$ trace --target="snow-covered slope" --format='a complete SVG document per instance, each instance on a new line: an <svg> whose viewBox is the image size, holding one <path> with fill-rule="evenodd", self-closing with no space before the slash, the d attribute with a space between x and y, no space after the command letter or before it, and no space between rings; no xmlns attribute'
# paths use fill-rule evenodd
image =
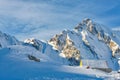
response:
<svg viewBox="0 0 120 80"><path fill-rule="evenodd" d="M102 78L98 78L95 76L88 74L86 76L85 72L87 72L87 70L83 72L85 73L83 74L78 72L79 69L80 71L80 68L70 67L66 66L56 63L53 62L49 57L44 54L38 53L40 52L35 50L37 49L35 49L31 47L31 48L27 46L13 46L11 47L5 48L1 50L0 51L0 80L80 80L78 79L85 80L89 80L87 79L92 80L102 80ZM31 54L38 58L40 58L40 62L30 61L27 57L28 54ZM104 73L101 75L105 75ZM82 68L81 70L83 70ZM95 71L94 73L96 73ZM76 71L73 71L74 70Z"/></svg>
<svg viewBox="0 0 120 80"><path fill-rule="evenodd" d="M79 25L75 27L75 29L71 31L69 30L64 30L61 34L57 35L54 36L49 42L53 47L55 49L61 52L60 55L61 56L67 58L71 63L76 65L76 61L79 65L79 61L82 59L86 59L99 60L106 60L108 64L109 67L113 69L113 70L118 69L118 65L117 61L116 54L120 54L120 49L119 45L120 43L120 39L112 35L112 30L108 29L110 28L105 27L102 25L96 23L89 19L84 19Z"/></svg>
<svg viewBox="0 0 120 80"><path fill-rule="evenodd" d="M1 48L0 49L0 80L56 80L62 80L71 79L75 80L80 79L97 79L101 80L103 78L98 78L95 76L86 74L78 73L75 72L75 75L72 70L67 70L66 72L66 67L65 69L63 63L65 63L65 60L60 58L57 51L51 48L53 47L44 42L34 39L33 42L38 44L34 45L36 46L30 45L32 43L27 42L20 44L19 44L14 45L14 44L9 45L9 44ZM34 59L32 59L28 57L29 55L33 57ZM40 61L33 60L35 59L40 60ZM41 48L36 48L35 46L39 47Z"/></svg>
<svg viewBox="0 0 120 80"><path fill-rule="evenodd" d="M0 30L0 47L5 47L9 45L16 45L21 43L14 37L4 33L3 34Z"/></svg>

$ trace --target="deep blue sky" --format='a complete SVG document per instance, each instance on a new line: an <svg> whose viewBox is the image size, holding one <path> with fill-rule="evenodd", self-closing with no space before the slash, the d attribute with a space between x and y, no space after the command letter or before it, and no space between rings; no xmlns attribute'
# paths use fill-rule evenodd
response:
<svg viewBox="0 0 120 80"><path fill-rule="evenodd" d="M34 37L38 39L43 39L47 40L55 34L60 32L65 29L73 29L74 27L75 26L85 18L90 18L97 22L98 23L102 24L111 28L118 27L120 27L120 0L0 0L0 30L4 32L8 33L12 35L15 35L18 39L23 40L30 37Z"/></svg>

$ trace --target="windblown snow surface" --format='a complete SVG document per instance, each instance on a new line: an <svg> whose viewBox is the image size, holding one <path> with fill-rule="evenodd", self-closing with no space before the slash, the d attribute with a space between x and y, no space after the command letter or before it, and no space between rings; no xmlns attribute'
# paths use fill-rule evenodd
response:
<svg viewBox="0 0 120 80"><path fill-rule="evenodd" d="M81 80L79 79L86 80L94 80L99 79L97 80L101 80L103 79L95 76L97 73L98 77L100 75L105 76L106 74L102 72L99 72L91 70L87 70L84 68L82 68L74 66L70 66L62 64L58 61L54 61L48 56L37 51L33 48L21 46L17 46L18 45L14 46L10 46L6 48L1 49L0 52L0 80ZM37 62L31 61L27 58L27 54L31 54L33 51L35 54L35 56L39 57L41 60L41 62Z"/></svg>

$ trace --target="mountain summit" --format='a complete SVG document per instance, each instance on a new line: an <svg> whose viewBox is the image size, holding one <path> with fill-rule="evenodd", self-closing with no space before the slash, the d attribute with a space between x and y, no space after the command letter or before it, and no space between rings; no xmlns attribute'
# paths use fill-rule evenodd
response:
<svg viewBox="0 0 120 80"><path fill-rule="evenodd" d="M62 33L56 35L52 38L50 39L49 44L53 46L53 49L55 49L59 51L61 56L68 59L72 64L73 65L79 65L79 63L81 59L100 60L106 60L110 68L115 69L119 68L118 67L116 55L119 56L116 54L120 54L120 49L119 45L120 43L118 38L114 36L113 35L112 31L108 28L94 22L90 19L85 19L75 27L74 30L70 31L71 30L66 30L62 31ZM117 63L117 67L116 65Z"/></svg>

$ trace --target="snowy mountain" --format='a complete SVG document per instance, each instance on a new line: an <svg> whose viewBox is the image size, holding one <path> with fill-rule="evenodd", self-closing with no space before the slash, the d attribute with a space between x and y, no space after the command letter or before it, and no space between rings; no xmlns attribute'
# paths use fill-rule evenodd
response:
<svg viewBox="0 0 120 80"><path fill-rule="evenodd" d="M18 58L18 59L22 58L25 59L23 58L27 59L32 60L31 58L33 58L35 62L35 59L39 59L42 60L46 59L53 62L56 62L60 60L63 60L59 57L58 53L59 54L57 51L52 49L52 48L53 47L48 44L39 40L33 39L27 39L23 42L18 41L15 37L8 35L4 33L0 32L0 48L1 46L0 53L6 52L4 53L10 54L10 56L13 56ZM61 61L59 62L63 63ZM56 61L53 60L58 60ZM47 58L44 58L45 57Z"/></svg>
<svg viewBox="0 0 120 80"><path fill-rule="evenodd" d="M56 60L62 63L62 59L63 58L59 57L59 52L51 48L53 47L46 42L45 42L32 38L29 39L27 39L24 41L24 45L27 46L31 46L41 53L46 55L50 57L53 61L57 61Z"/></svg>
<svg viewBox="0 0 120 80"><path fill-rule="evenodd" d="M75 64L76 64L77 61L78 66L81 59L103 60L106 60L108 64L108 66L114 70L118 69L118 65L116 55L119 56L116 54L120 54L120 46L119 48L120 43L120 39L116 37L113 36L112 30L111 30L108 28L96 23L89 19L84 19L79 25L75 27L75 29L71 31L69 30L65 30L60 34L54 36L49 42L53 47L55 49L59 51L60 53L61 51L60 56L64 57L71 61L72 59L72 63Z"/></svg>
<svg viewBox="0 0 120 80"><path fill-rule="evenodd" d="M20 41L19 41L14 37L4 33L3 34L0 30L0 47L7 47L5 46L13 45L20 44Z"/></svg>
<svg viewBox="0 0 120 80"><path fill-rule="evenodd" d="M118 73L114 70L118 70L119 66L118 61L119 56L120 58L120 46L119 48L120 43L120 39L118 35L108 28L96 23L89 19L85 19L74 28L74 30L65 30L61 32L62 33L56 35L48 41L44 41L38 40L33 38L27 39L23 42L19 41L14 37L4 33L0 32L0 80L29 80L56 80L54 79L61 80L70 80L68 79L75 80L84 79L84 80L88 79L97 80L95 79L99 80L113 78L117 78L112 75ZM103 69L102 68L103 71L96 69L96 67L100 65L101 65L100 67L105 66L105 69L109 68L113 70L111 73L105 73L108 72ZM82 60L83 62L84 67L80 67L81 63ZM92 66L96 66L93 70ZM15 73L15 75L12 74ZM90 66L91 68L88 67Z"/></svg>

